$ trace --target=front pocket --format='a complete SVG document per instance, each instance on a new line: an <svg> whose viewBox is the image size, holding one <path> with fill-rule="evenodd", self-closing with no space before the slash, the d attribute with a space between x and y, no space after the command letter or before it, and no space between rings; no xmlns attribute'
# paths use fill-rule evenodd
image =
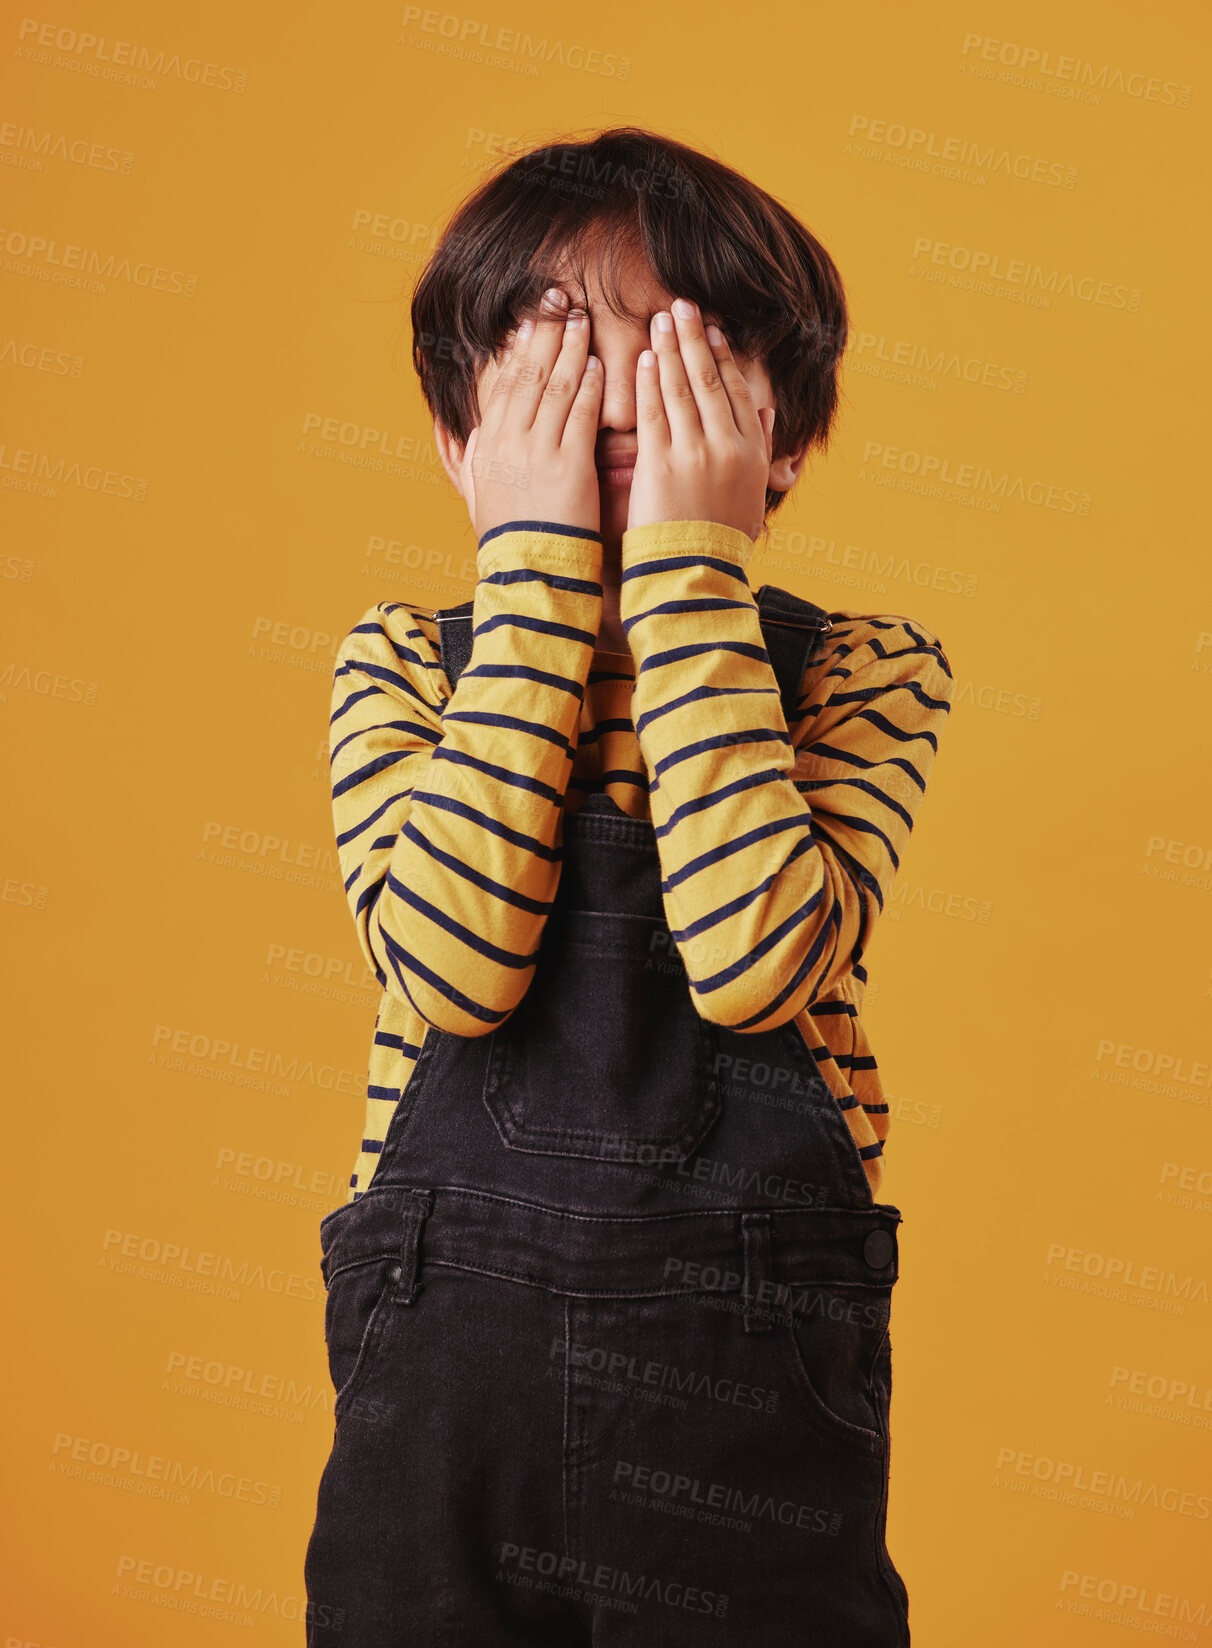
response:
<svg viewBox="0 0 1212 1648"><path fill-rule="evenodd" d="M874 1452L882 1451L888 1416L885 1387L876 1374L888 1335L892 1285L874 1288L838 1284L797 1287L792 1284L793 1306L789 1317L773 1330L786 1348L793 1391L818 1427L841 1441Z"/></svg>
<svg viewBox="0 0 1212 1648"><path fill-rule="evenodd" d="M395 1312L391 1297L400 1274L399 1261L388 1256L380 1256L344 1267L333 1276L328 1286L325 1315L325 1335L330 1376L335 1394L334 1413L337 1417L366 1379L386 1324Z"/></svg>
<svg viewBox="0 0 1212 1648"><path fill-rule="evenodd" d="M680 1161L691 1153L720 1113L720 1100L710 1028L695 1010L685 969L666 923L650 917L575 910L549 916L534 975L522 1003L490 1036L483 1097L505 1145L524 1152L655 1164Z"/></svg>

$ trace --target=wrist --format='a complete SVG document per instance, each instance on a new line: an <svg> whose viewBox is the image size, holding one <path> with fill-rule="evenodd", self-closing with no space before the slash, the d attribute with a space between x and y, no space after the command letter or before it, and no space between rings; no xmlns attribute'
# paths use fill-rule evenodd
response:
<svg viewBox="0 0 1212 1648"><path fill-rule="evenodd" d="M476 554L477 575L481 577L508 568L541 564L590 581L600 588L603 550L601 537L591 530L558 522L518 520L505 522L486 530L480 538Z"/></svg>
<svg viewBox="0 0 1212 1648"><path fill-rule="evenodd" d="M752 553L754 540L742 529L713 520L683 519L651 522L629 527L624 533L622 543L623 556L628 565L670 554L697 554L745 567Z"/></svg>
<svg viewBox="0 0 1212 1648"><path fill-rule="evenodd" d="M529 518L520 518L509 520L489 527L478 536L477 552L497 537L508 533L521 532L593 542L601 548L602 538L599 529L553 521Z"/></svg>

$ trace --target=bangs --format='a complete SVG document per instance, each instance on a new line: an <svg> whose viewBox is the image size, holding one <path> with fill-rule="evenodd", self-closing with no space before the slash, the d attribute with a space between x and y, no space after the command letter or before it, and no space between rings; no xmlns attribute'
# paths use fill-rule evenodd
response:
<svg viewBox="0 0 1212 1648"><path fill-rule="evenodd" d="M784 205L724 164L678 141L626 126L604 132L586 141L547 144L506 160L457 209L417 284L412 300L413 362L432 413L463 443L479 418L474 389L481 370L498 354L521 319L537 317L544 290L557 283L583 308L591 288L614 316L627 320L647 320L628 306L622 283L623 252L641 257L664 292L689 298L725 331L734 353L764 362L777 398L775 453L805 444L825 447L837 407L837 369L847 337L847 310L840 276L824 248Z"/></svg>

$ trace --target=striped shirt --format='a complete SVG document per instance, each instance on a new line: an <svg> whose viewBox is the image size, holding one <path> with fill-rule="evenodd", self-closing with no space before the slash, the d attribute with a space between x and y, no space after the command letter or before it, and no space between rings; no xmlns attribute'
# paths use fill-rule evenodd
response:
<svg viewBox="0 0 1212 1648"><path fill-rule="evenodd" d="M365 1126L347 1201L368 1189L393 1112L431 1026L465 1037L490 1033L520 1004L532 977L546 915L558 890L562 811L575 812L589 789L604 789L627 814L652 821L659 850L665 916L685 965L694 1004L701 1017L744 1034L794 1020L846 1119L877 1200L890 1115L860 1015L867 975L861 959L897 871L948 715L952 675L937 636L907 617L831 611L832 628L805 674L790 725L784 717L745 570L753 545L745 532L708 521L661 522L626 532L619 608L631 655L598 649L603 546L598 535L554 523L509 522L480 539L473 604L474 654L450 693L431 607L403 601L375 604L341 642L334 671L330 744L336 848L361 950L382 991L371 1045Z"/></svg>

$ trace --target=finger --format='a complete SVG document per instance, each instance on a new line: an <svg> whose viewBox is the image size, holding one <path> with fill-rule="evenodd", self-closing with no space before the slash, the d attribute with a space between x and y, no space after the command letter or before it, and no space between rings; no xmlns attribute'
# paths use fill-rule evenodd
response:
<svg viewBox="0 0 1212 1648"><path fill-rule="evenodd" d="M604 370L598 357L590 355L586 358L580 383L569 407L563 431L563 444L578 440L586 444L591 454L596 440L602 394L604 389Z"/></svg>
<svg viewBox="0 0 1212 1648"><path fill-rule="evenodd" d="M671 432L660 381L657 357L653 350L641 351L637 365L636 392L637 457L642 460L647 452L667 449L671 443Z"/></svg>
<svg viewBox="0 0 1212 1648"><path fill-rule="evenodd" d="M663 397L666 417L672 438L692 438L701 435L703 427L700 419L696 397L689 383L672 316L668 310L661 310L653 316L650 330L657 360L660 389Z"/></svg>
<svg viewBox="0 0 1212 1648"><path fill-rule="evenodd" d="M534 321L528 318L522 321L514 333L489 393L484 412L483 422L488 431L495 432L504 418L505 412L511 401L513 378L517 360L524 355L534 326Z"/></svg>
<svg viewBox="0 0 1212 1648"><path fill-rule="evenodd" d="M567 295L558 287L551 287L544 293L538 317L525 343L524 352L510 368L510 403L517 427L528 427L532 425L563 343L568 305Z"/></svg>
<svg viewBox="0 0 1212 1648"><path fill-rule="evenodd" d="M509 365L514 357L519 335L519 327L512 327L507 334L503 344L494 358L498 377Z"/></svg>
<svg viewBox="0 0 1212 1648"><path fill-rule="evenodd" d="M713 324L704 327L704 335L729 398L736 427L743 433L753 433L760 425L756 401L749 384L736 361L726 338L718 326Z"/></svg>
<svg viewBox="0 0 1212 1648"><path fill-rule="evenodd" d="M734 362L731 380L725 378L717 353L706 336L700 310L690 299L675 299L672 308L683 364L704 431L721 435L734 435L739 429L757 435L757 420L746 418L746 408L738 409L734 403L736 379L747 389Z"/></svg>
<svg viewBox="0 0 1212 1648"><path fill-rule="evenodd" d="M568 315L564 326L562 344L534 416L533 429L558 444L565 426L566 420L582 380L587 357L590 328L587 314L582 310L572 310Z"/></svg>

